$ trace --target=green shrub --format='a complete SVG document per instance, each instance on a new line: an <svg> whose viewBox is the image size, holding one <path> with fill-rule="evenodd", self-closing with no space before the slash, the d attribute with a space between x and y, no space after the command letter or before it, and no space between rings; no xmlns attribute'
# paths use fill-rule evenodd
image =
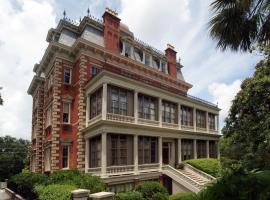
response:
<svg viewBox="0 0 270 200"><path fill-rule="evenodd" d="M217 177L221 170L221 168L220 161L216 159L210 158L199 158L201 159L196 159L188 160L184 161L184 162L189 164L198 169L203 171L208 174L213 175L211 176Z"/></svg>
<svg viewBox="0 0 270 200"><path fill-rule="evenodd" d="M119 193L114 196L114 200L143 200L143 197L141 193L136 191L131 191L133 192L127 192Z"/></svg>
<svg viewBox="0 0 270 200"><path fill-rule="evenodd" d="M81 173L76 169L71 169L73 170L69 170L57 171L53 172L50 176L50 184L73 184L75 178L76 180L76 177L80 177L81 175Z"/></svg>
<svg viewBox="0 0 270 200"><path fill-rule="evenodd" d="M70 200L71 198L71 191L75 190L76 188L76 186L72 185L66 185L68 184L62 185L56 184L52 184L50 185L45 186L43 185L39 185L35 186L35 191L37 192L39 200Z"/></svg>
<svg viewBox="0 0 270 200"><path fill-rule="evenodd" d="M135 190L136 191L141 193L144 199L145 198L147 200L164 200L169 198L169 195L167 190L157 182L151 181L146 181L148 182L143 182L136 187Z"/></svg>
<svg viewBox="0 0 270 200"><path fill-rule="evenodd" d="M101 192L102 191L106 190L106 188L105 184L100 177L91 175L89 174L84 174L81 176L77 176L75 180L74 178L74 183L78 188L89 189L91 193Z"/></svg>
<svg viewBox="0 0 270 200"><path fill-rule="evenodd" d="M34 199L36 198L36 194L33 189L34 189L34 186L40 184L44 184L44 185L48 184L49 179L48 178L46 175L39 173L23 172L25 173L22 173L15 175L9 180L8 187L25 198L28 199Z"/></svg>
<svg viewBox="0 0 270 200"><path fill-rule="evenodd" d="M181 193L177 193L175 194L170 196L169 200L196 200L196 194L189 192L179 192Z"/></svg>

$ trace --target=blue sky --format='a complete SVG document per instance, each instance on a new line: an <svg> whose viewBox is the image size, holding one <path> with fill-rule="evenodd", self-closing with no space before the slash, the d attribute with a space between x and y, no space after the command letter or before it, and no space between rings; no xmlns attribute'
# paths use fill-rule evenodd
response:
<svg viewBox="0 0 270 200"><path fill-rule="evenodd" d="M1 28L0 35L0 86L5 87L1 92L5 102L4 106L0 106L0 136L8 134L17 137L31 139L31 113L32 99L26 92L33 75L32 71L34 64L40 61L48 44L45 40L49 28L56 26L65 9L68 17L76 21L85 15L88 6L92 15L101 18L106 6L118 11L119 16L122 20L137 37L160 50L165 50L167 42L174 45L184 66L183 73L186 81L194 85L189 93L204 99L218 104L222 109L220 116L222 125L233 98L239 89L242 80L252 74L256 63L261 59L259 56L247 53L223 52L215 48L216 43L209 36L207 25L212 13L209 8L211 0L172 0L168 1L156 0L138 0L134 1L124 0L109 1L105 0L27 0L0 1L0 24Z"/></svg>

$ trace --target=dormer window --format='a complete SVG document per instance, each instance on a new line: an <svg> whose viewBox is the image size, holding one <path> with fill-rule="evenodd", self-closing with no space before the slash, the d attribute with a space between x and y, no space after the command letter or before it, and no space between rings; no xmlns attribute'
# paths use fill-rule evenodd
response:
<svg viewBox="0 0 270 200"><path fill-rule="evenodd" d="M134 57L136 61L142 62L143 60L143 53L140 49L136 48L134 48Z"/></svg>
<svg viewBox="0 0 270 200"><path fill-rule="evenodd" d="M167 63L163 61L161 63L161 70L162 72L167 74L168 72L167 67Z"/></svg>
<svg viewBox="0 0 270 200"><path fill-rule="evenodd" d="M127 43L125 43L124 56L131 58L131 45Z"/></svg>
<svg viewBox="0 0 270 200"><path fill-rule="evenodd" d="M160 67L160 60L158 58L154 57L153 58L153 66L155 69L159 69Z"/></svg>
<svg viewBox="0 0 270 200"><path fill-rule="evenodd" d="M65 68L64 71L64 84L71 84L71 69L69 68Z"/></svg>
<svg viewBox="0 0 270 200"><path fill-rule="evenodd" d="M145 65L151 66L151 56L149 54L145 54Z"/></svg>

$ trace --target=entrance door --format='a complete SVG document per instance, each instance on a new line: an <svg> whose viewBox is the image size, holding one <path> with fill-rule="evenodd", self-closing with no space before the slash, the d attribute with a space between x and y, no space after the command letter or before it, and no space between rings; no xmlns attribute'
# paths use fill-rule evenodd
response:
<svg viewBox="0 0 270 200"><path fill-rule="evenodd" d="M163 164L164 164L168 165L170 161L170 143L168 142L163 142L162 149L162 156Z"/></svg>

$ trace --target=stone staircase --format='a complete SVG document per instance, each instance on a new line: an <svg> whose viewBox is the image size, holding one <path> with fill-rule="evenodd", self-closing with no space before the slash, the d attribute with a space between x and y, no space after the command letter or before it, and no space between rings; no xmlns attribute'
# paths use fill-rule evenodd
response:
<svg viewBox="0 0 270 200"><path fill-rule="evenodd" d="M198 192L207 184L216 179L210 175L195 168L187 164L184 164L184 167L181 169L176 169L169 165L163 166L163 173L171 178L179 184L186 188L188 190L192 192Z"/></svg>

